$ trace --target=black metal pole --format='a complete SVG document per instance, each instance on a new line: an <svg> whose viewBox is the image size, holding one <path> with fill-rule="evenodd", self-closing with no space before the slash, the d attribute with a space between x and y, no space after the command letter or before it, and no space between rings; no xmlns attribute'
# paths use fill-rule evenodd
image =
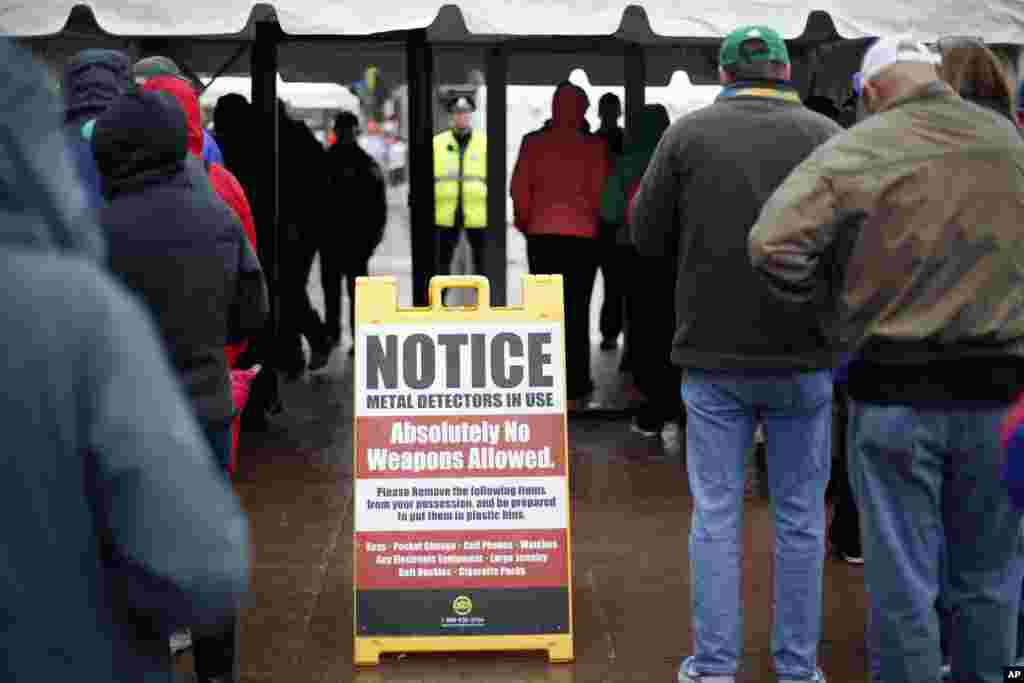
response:
<svg viewBox="0 0 1024 683"><path fill-rule="evenodd" d="M258 22L255 27L255 42L251 55L252 103L256 118L256 171L254 196L250 198L253 207L258 239L259 256L267 279L270 301L269 345L264 350L263 363L268 364L268 370L276 369L280 337L281 305L280 269L281 257L281 234L279 216L279 176L278 159L279 137L277 107L278 47L281 35L280 27L276 23ZM269 390L272 404L277 402L278 389L276 372L267 372L265 381L274 383Z"/></svg>
<svg viewBox="0 0 1024 683"><path fill-rule="evenodd" d="M636 115L645 106L646 68L646 55L642 46L632 45L627 48L625 59L625 112L626 116L625 125L627 132L631 135L635 133L635 125Z"/></svg>
<svg viewBox="0 0 1024 683"><path fill-rule="evenodd" d="M484 272L490 281L491 306L507 306L507 230L507 102L508 56L506 51L500 47L489 50L486 69L487 95L486 101L487 139L488 230Z"/></svg>
<svg viewBox="0 0 1024 683"><path fill-rule="evenodd" d="M433 120L434 97L433 92L433 54L424 29L410 31L407 42L407 62L409 117L409 195L412 261L413 305L422 307L428 303L430 278L438 272L439 250L434 217L435 212L433 142L434 131Z"/></svg>

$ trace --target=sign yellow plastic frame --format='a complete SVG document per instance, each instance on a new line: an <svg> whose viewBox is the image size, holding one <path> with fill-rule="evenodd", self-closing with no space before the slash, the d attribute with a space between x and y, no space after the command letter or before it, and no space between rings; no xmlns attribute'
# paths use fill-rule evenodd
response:
<svg viewBox="0 0 1024 683"><path fill-rule="evenodd" d="M565 404L565 363L563 283L561 275L524 275L522 282L523 304L518 306L491 308L488 279L478 276L435 276L430 281L430 304L426 307L403 308L398 305L399 286L397 278L390 276L356 278L355 325L407 325L421 330L435 324L508 323L512 324L553 323L562 330L560 350L554 357L560 362L563 452L566 461L565 480L565 499L567 507L566 542L565 550L568 597L568 632L545 635L418 636L361 637L358 633L356 559L358 555L355 516L353 526L353 613L354 663L357 667L378 665L383 653L486 651L546 651L551 662L570 662L574 660L574 645L572 547L572 507L569 489L570 471ZM468 288L476 290L476 304L467 306L443 306L442 291L449 288ZM354 414L353 444L354 459L358 459L358 422ZM360 377L359 365L362 361L357 349L354 359L354 378ZM358 402L358 379L353 379L353 391Z"/></svg>

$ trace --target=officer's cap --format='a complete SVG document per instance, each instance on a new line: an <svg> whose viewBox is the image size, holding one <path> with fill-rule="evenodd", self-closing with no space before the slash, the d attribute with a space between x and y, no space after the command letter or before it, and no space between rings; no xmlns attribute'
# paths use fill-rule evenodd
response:
<svg viewBox="0 0 1024 683"><path fill-rule="evenodd" d="M465 95L460 95L459 97L453 98L449 104L449 113L464 112L476 112L476 106L472 97Z"/></svg>

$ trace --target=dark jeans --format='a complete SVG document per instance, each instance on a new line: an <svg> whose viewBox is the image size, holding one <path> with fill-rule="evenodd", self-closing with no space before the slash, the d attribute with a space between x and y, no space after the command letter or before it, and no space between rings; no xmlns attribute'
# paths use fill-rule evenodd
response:
<svg viewBox="0 0 1024 683"><path fill-rule="evenodd" d="M486 228L451 228L439 226L439 274L451 275L452 262L461 234L465 232L472 251L473 263L474 274L482 274L484 266L484 250L486 242Z"/></svg>
<svg viewBox="0 0 1024 683"><path fill-rule="evenodd" d="M219 676L231 681L237 680L235 673L237 618L237 612L222 627L211 630L192 629L193 655L195 672L200 681ZM228 469L232 441L230 424L224 426L214 425L204 425L205 435L225 477L230 477Z"/></svg>
<svg viewBox="0 0 1024 683"><path fill-rule="evenodd" d="M682 371L671 362L672 341L675 333L675 272L667 261L644 258L633 247L623 247L623 271L633 276L628 279L629 312L631 316L627 323L627 346L630 350L632 361L631 365L637 388L644 394L646 402L637 413L638 419L645 424L656 427L681 416L682 404L679 392Z"/></svg>
<svg viewBox="0 0 1024 683"><path fill-rule="evenodd" d="M218 466L225 476L230 476L229 470L232 442L231 427L230 422L226 424L203 424L203 430L215 458Z"/></svg>
<svg viewBox="0 0 1024 683"><path fill-rule="evenodd" d="M292 229L288 246L289 252L282 256L287 267L282 275L281 332L282 351L286 368L295 357L297 352L301 354L300 336L305 336L312 349L324 349L328 344L326 329L310 300L308 292L308 283L313 261L319 248L311 236L298 234L296 230Z"/></svg>
<svg viewBox="0 0 1024 683"><path fill-rule="evenodd" d="M601 224L598 238L599 260L598 266L602 274L604 283L604 297L600 311L600 330L604 340L616 340L622 332L626 324L625 311L629 265L632 255L632 248L617 243L616 226Z"/></svg>
<svg viewBox="0 0 1024 683"><path fill-rule="evenodd" d="M597 241L589 238L553 235L527 236L528 258L530 274L561 274L563 278L565 308L566 392L568 400L582 399L594 389L590 371L591 350L589 313L597 265Z"/></svg>
<svg viewBox="0 0 1024 683"><path fill-rule="evenodd" d="M327 335L337 342L341 336L341 279L345 278L349 305L349 316L350 331L354 340L355 330L354 299L356 278L368 275L369 255L353 264L350 259L345 259L340 250L332 249L330 255L325 250L321 250L320 276L325 298L325 310L324 327Z"/></svg>
<svg viewBox="0 0 1024 683"><path fill-rule="evenodd" d="M835 506L834 515L829 535L833 544L841 544L844 539L854 538L859 539L860 533L859 514L851 486L847 461L847 440L848 400L843 387L837 385L834 389L835 395L833 405L833 446L834 450L832 478L830 482L830 494Z"/></svg>
<svg viewBox="0 0 1024 683"><path fill-rule="evenodd" d="M953 680L975 683L996 683L1004 680L1002 667L1015 659L1024 566L1021 551L1021 512L1013 508L998 471L1004 454L998 437L1009 406L924 407L870 404L851 400L848 447L851 483L860 510L865 560L865 577L870 598L869 649L884 683L919 683L936 681L941 664L942 616L936 609L936 597L953 616L949 639Z"/></svg>

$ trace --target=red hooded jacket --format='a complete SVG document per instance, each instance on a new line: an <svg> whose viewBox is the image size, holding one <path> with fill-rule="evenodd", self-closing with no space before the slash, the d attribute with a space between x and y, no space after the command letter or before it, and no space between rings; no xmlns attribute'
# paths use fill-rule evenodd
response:
<svg viewBox="0 0 1024 683"><path fill-rule="evenodd" d="M191 85L178 77L163 75L149 78L141 88L146 91L163 92L174 97L182 108L186 116L188 147L190 153L197 158L202 159L203 141L202 124L198 97ZM211 185L218 196L235 212L243 226L254 251L258 250L253 214L243 188L235 176L225 166L215 163L208 166L208 175ZM242 341L225 347L228 358L229 367L233 367L238 357L246 348L246 342Z"/></svg>
<svg viewBox="0 0 1024 683"><path fill-rule="evenodd" d="M597 237L601 197L610 172L609 154L606 142L602 138L582 133L587 105L585 94L575 86L561 86L556 90L553 100L551 126L543 131L528 135L523 140L511 183L516 227L528 235L559 235L592 238Z"/></svg>

